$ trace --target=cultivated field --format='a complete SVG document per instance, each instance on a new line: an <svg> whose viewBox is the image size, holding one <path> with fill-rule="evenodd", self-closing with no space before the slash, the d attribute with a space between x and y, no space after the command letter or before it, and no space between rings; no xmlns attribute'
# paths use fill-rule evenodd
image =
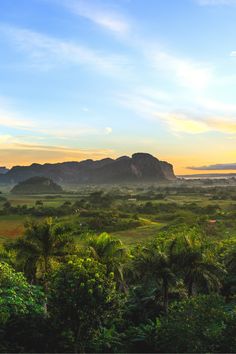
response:
<svg viewBox="0 0 236 354"><path fill-rule="evenodd" d="M66 189L69 191L58 195L14 195L10 193L6 186L2 188L2 193L0 199L0 241L3 242L7 239L14 239L24 234L24 223L31 218L38 220L52 216L62 223L70 224L74 236L79 243L81 233L86 232L99 233L105 231L117 237L127 244L132 244L146 240L155 235L162 229L182 221L192 224L204 218L217 221L205 225L209 228L224 228L224 234L228 232L234 232L234 216L236 208L236 187L233 182L221 184L217 183L209 186L205 184L187 182L177 185L158 186L154 185L143 186L87 186L78 188Z"/></svg>

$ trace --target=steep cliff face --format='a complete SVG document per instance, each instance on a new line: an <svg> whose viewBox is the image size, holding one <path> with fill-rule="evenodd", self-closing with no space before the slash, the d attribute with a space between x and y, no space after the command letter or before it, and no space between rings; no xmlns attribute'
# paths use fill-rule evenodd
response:
<svg viewBox="0 0 236 354"><path fill-rule="evenodd" d="M12 168L8 173L0 176L0 182L9 183L17 183L32 177L38 176L50 178L56 182L63 183L76 183L80 184L85 183L113 183L150 181L155 182L173 180L176 178L173 171L173 166L166 162L161 161L149 154L145 153L135 153L131 157L123 156L115 160L109 158L96 161L91 160L87 160L79 162L68 162L52 164L46 164L42 165L38 164L33 164L30 166L17 166Z"/></svg>
<svg viewBox="0 0 236 354"><path fill-rule="evenodd" d="M161 167L163 172L165 176L168 180L175 180L176 178L176 177L174 173L173 165L165 161L160 161L161 163Z"/></svg>
<svg viewBox="0 0 236 354"><path fill-rule="evenodd" d="M133 165L138 173L137 176L138 179L149 180L156 180L154 179L164 180L166 179L162 169L161 162L156 158L149 154L145 153L136 153L132 155L132 167Z"/></svg>

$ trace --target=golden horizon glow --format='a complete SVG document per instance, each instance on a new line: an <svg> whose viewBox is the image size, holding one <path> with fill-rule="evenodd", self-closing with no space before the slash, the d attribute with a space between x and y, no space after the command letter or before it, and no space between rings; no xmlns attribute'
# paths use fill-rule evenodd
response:
<svg viewBox="0 0 236 354"><path fill-rule="evenodd" d="M193 157L193 155L187 156L174 156L155 153L151 151L138 150L125 153L111 150L81 149L73 149L62 147L54 147L34 145L24 145L19 147L13 146L9 147L3 146L1 152L0 166L4 166L8 168L11 168L15 166L28 166L34 163L44 164L47 163L59 163L71 161L82 161L88 159L99 160L105 158L111 158L115 159L124 155L130 156L134 153L139 151L146 152L151 154L160 160L166 161L172 164L176 175L190 175L199 174L222 173L236 173L236 170L192 170L187 168L187 166L203 166L212 164L213 165L221 162L221 155L217 161L211 157L215 154L211 153L208 158L204 155L204 159L198 156ZM233 155L231 161L229 158L228 163L233 163ZM8 164L4 162L8 160Z"/></svg>

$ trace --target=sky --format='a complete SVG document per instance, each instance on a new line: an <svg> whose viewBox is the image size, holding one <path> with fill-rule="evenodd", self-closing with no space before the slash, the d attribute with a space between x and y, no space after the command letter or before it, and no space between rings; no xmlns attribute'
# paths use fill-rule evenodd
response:
<svg viewBox="0 0 236 354"><path fill-rule="evenodd" d="M29 165L34 162L42 163L83 160L88 158L97 159L127 155L137 152L148 152L160 159L173 163L176 174L187 174L214 171L236 171L236 0L19 0L0 0L0 166Z"/></svg>

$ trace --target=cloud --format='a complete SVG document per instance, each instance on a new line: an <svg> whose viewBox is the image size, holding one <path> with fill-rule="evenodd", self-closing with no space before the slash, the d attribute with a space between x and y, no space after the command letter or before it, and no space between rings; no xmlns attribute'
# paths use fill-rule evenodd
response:
<svg viewBox="0 0 236 354"><path fill-rule="evenodd" d="M120 55L109 54L91 49L70 41L59 39L43 34L26 29L9 26L0 26L0 32L3 34L20 50L28 53L33 64L42 69L49 69L57 65L66 64L90 66L90 67L107 75L121 75L126 69L127 61L125 57Z"/></svg>
<svg viewBox="0 0 236 354"><path fill-rule="evenodd" d="M20 114L13 111L9 105L4 104L0 99L0 126L13 129L19 131L24 131L28 133L27 135L23 136L23 138L29 137L29 132L30 132L38 136L33 136L33 140L38 139L47 139L54 138L62 140L70 140L77 139L83 136L89 137L90 136L103 136L108 135L112 133L112 128L108 127L96 127L92 125L87 125L80 122L84 122L83 116L81 116L80 120L74 121L71 119L69 125L67 120L62 120L58 117L53 117L49 118L41 112L41 117L33 118L30 119L26 118L24 114ZM8 135L0 135L0 144L2 138L6 141L12 136ZM45 122L45 124L41 123Z"/></svg>
<svg viewBox="0 0 236 354"><path fill-rule="evenodd" d="M147 119L156 121L160 122L168 127L172 132L177 133L186 133L195 134L204 133L210 130L206 122L198 119L182 112L174 111L168 111L165 104L161 101L159 101L149 97L140 95L121 95L119 98L121 104L122 104L136 113Z"/></svg>
<svg viewBox="0 0 236 354"><path fill-rule="evenodd" d="M175 81L179 86L183 86L195 90L203 90L209 85L213 78L213 72L212 67L208 64L201 63L197 62L187 59L176 56L163 51L157 50L158 51L153 51L149 57L154 67L163 74L168 75L170 79Z"/></svg>
<svg viewBox="0 0 236 354"><path fill-rule="evenodd" d="M192 166L186 167L187 169L194 170L204 171L219 170L236 170L236 163L225 163L223 164L219 164L203 166L195 167L197 166Z"/></svg>
<svg viewBox="0 0 236 354"><path fill-rule="evenodd" d="M86 136L86 137L93 136L101 136L108 135L112 133L112 128L108 127L96 127L79 123L74 123L70 122L70 124L66 123L66 124L61 122L59 127L54 120L47 122L47 128L43 129L39 127L37 130L38 133L42 133L46 135L60 139L66 140L69 139L73 139L77 140L79 137ZM83 119L80 120L83 121Z"/></svg>
<svg viewBox="0 0 236 354"><path fill-rule="evenodd" d="M15 143L15 139L12 135L6 134L2 135L0 135L0 146L2 146L6 144L11 143L14 141Z"/></svg>
<svg viewBox="0 0 236 354"><path fill-rule="evenodd" d="M196 0L199 5L204 6L217 6L224 5L229 6L234 5L232 6L236 5L236 0Z"/></svg>
<svg viewBox="0 0 236 354"><path fill-rule="evenodd" d="M1 134L0 138L1 160L6 162L7 166L10 167L16 165L28 165L35 162L40 163L50 162L77 161L88 159L99 159L104 158L108 156L112 157L116 157L116 153L110 149L90 149L72 148L67 146L59 145L51 145L43 143L44 142L36 143L36 142L41 140L41 137L37 136L21 135L23 136L16 136L8 134Z"/></svg>
<svg viewBox="0 0 236 354"><path fill-rule="evenodd" d="M200 99L196 99L196 101L199 105L201 107L206 111L215 112L220 112L226 114L232 114L236 115L236 104L232 104L223 102L218 100L210 99L206 97L201 97Z"/></svg>
<svg viewBox="0 0 236 354"><path fill-rule="evenodd" d="M70 9L70 11L76 15L83 17L104 28L117 34L121 34L123 35L127 33L129 29L129 25L127 21L120 14L113 10L106 7L100 3L94 1L90 1L80 0L75 1L66 1L62 2L66 7Z"/></svg>
<svg viewBox="0 0 236 354"><path fill-rule="evenodd" d="M202 90L208 87L213 78L213 68L207 63L198 62L187 58L183 58L168 52L159 46L149 38L144 38L139 34L137 37L137 32L138 24L135 25L136 30L135 34L130 24L131 21L126 19L119 13L106 6L98 0L53 0L63 5L75 14L86 18L100 26L107 29L113 33L123 35L121 39L123 43L130 48L133 48L147 59L148 59L147 66L153 66L158 74L164 75L170 80L175 82L179 86L194 90Z"/></svg>
<svg viewBox="0 0 236 354"><path fill-rule="evenodd" d="M146 119L159 122L165 125L174 133L199 134L210 132L217 132L225 134L236 134L236 113L235 106L222 103L223 102L218 102L218 106L216 106L216 111L220 109L223 111L216 113L211 111L210 109L215 102L210 100L200 101L198 107L194 109L190 103L190 109L183 109L175 106L171 107L171 95L168 99L168 101L160 97L158 98L154 96L141 93L136 93L132 94L123 94L118 97L119 103L133 111L137 114ZM210 111L206 111L206 105ZM224 112L229 113L227 116Z"/></svg>
<svg viewBox="0 0 236 354"><path fill-rule="evenodd" d="M105 129L105 133L108 135L112 133L112 128L110 127L106 127Z"/></svg>
<svg viewBox="0 0 236 354"><path fill-rule="evenodd" d="M185 114L172 112L168 113L161 112L157 112L153 114L159 119L166 123L173 132L181 133L196 134L208 132L210 130L206 122L199 120L193 118Z"/></svg>
<svg viewBox="0 0 236 354"><path fill-rule="evenodd" d="M204 118L200 118L195 115L190 113L168 112L167 113L163 112L153 112L153 115L162 120L163 122L167 123L172 131L181 133L196 134L211 132L217 132L225 134L236 134L236 118L217 117L205 116Z"/></svg>
<svg viewBox="0 0 236 354"><path fill-rule="evenodd" d="M170 53L167 51L154 41L149 38L143 38L141 34L137 35L138 23L131 27L131 21L124 18L121 14L116 11L112 10L99 1L89 0L62 0L59 3L64 5L74 13L80 16L87 18L93 22L115 33L123 34L122 39L123 44L127 45L128 47L133 48L147 59L148 59L147 66L152 66L159 74L164 75L170 80L175 82L179 86L194 90L202 90L208 87L213 79L213 69L211 65L186 58ZM135 33L132 27L136 28Z"/></svg>
<svg viewBox="0 0 236 354"><path fill-rule="evenodd" d="M14 129L25 130L33 130L36 128L35 123L31 120L20 117L19 114L13 113L4 108L0 107L0 126L14 128Z"/></svg>
<svg viewBox="0 0 236 354"><path fill-rule="evenodd" d="M92 150L80 149L74 149L66 147L60 146L53 146L30 144L23 144L15 142L9 144L9 140L7 145L0 142L1 152L1 161L7 161L7 166L10 167L16 165L28 165L32 163L51 163L69 161L79 161L87 159L100 159L104 158L108 156L112 157L116 157L116 153L112 150L108 149L96 149Z"/></svg>
<svg viewBox="0 0 236 354"><path fill-rule="evenodd" d="M228 134L236 134L236 116L234 117L211 117L207 119L207 122L211 130L220 132Z"/></svg>

